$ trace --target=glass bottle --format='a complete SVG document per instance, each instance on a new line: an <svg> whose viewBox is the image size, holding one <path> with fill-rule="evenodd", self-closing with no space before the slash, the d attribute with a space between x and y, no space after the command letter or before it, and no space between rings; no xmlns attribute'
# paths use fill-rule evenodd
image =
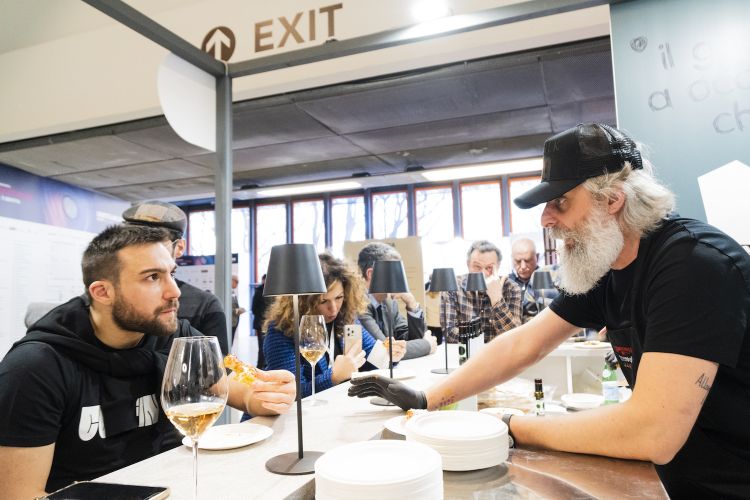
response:
<svg viewBox="0 0 750 500"><path fill-rule="evenodd" d="M468 349L467 349L469 340L468 335L468 322L462 322L464 321L458 323L458 342L459 364L460 365L464 364L468 359Z"/></svg>
<svg viewBox="0 0 750 500"><path fill-rule="evenodd" d="M544 416L545 414L544 396L542 380L541 378L535 378L535 390L534 394L535 400L535 416Z"/></svg>
<svg viewBox="0 0 750 500"><path fill-rule="evenodd" d="M611 404L619 402L619 385L617 379L617 364L605 359L604 367L602 371L602 393L604 400L603 404Z"/></svg>

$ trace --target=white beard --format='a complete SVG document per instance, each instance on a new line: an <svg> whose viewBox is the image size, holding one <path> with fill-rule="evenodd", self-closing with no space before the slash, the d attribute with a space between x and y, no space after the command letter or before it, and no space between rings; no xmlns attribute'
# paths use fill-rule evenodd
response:
<svg viewBox="0 0 750 500"><path fill-rule="evenodd" d="M552 237L563 240L559 249L560 261L559 275L561 289L570 294L583 294L591 290L608 271L621 252L624 246L624 237L620 228L614 217L607 214L604 208L595 207L590 216L577 227L570 229L552 228L551 233ZM566 240L572 240L572 246L566 246Z"/></svg>

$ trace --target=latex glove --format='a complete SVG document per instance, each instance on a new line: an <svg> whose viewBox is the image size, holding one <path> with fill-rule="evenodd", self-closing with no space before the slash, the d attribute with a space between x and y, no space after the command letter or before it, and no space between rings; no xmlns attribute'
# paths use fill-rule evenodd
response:
<svg viewBox="0 0 750 500"><path fill-rule="evenodd" d="M499 279L496 275L486 279L486 292L489 297L492 306L496 305L503 297L503 287L504 283L507 278L506 275Z"/></svg>
<svg viewBox="0 0 750 500"><path fill-rule="evenodd" d="M351 381L351 386L348 391L349 396L362 398L373 396L378 396L388 400L404 410L415 409L427 409L427 399L424 392L415 390L395 380L375 374L372 375L358 377Z"/></svg>

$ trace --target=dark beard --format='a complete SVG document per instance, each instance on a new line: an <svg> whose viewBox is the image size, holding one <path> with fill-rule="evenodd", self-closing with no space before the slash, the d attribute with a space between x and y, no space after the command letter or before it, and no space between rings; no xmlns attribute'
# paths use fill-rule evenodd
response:
<svg viewBox="0 0 750 500"><path fill-rule="evenodd" d="M135 312L133 307L121 299L121 295L118 294L113 306L112 313L113 320L118 327L127 331L139 332L147 335L161 337L167 337L173 335L176 331L180 323L176 320L170 324L165 324L159 320L159 314L166 309L178 307L178 301L176 298L167 304L156 309L154 313L153 317L149 318L141 316Z"/></svg>

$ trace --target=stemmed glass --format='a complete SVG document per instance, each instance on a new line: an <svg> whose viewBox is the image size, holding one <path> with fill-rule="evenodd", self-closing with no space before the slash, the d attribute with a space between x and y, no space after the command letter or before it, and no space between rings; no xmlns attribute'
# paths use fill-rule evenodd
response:
<svg viewBox="0 0 750 500"><path fill-rule="evenodd" d="M209 336L175 338L171 347L165 370L161 391L161 401L165 414L177 429L192 441L193 459L194 498L197 498L198 484L197 473L198 441L202 434L215 422L225 407L228 395L228 383L217 338Z"/></svg>
<svg viewBox="0 0 750 500"><path fill-rule="evenodd" d="M326 344L327 332L323 315L303 315L300 322L300 354L311 364L312 393L310 401L312 406L322 405L327 402L317 398L315 392L315 367L318 362L326 352Z"/></svg>

